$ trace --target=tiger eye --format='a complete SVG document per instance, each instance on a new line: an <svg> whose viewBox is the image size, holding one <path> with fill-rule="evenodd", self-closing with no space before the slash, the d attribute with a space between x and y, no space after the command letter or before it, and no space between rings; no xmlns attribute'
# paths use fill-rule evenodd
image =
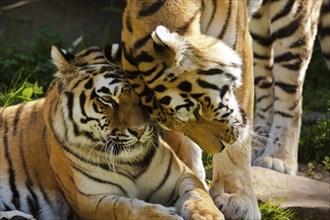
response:
<svg viewBox="0 0 330 220"><path fill-rule="evenodd" d="M106 97L102 97L99 99L103 104L108 105L112 105L110 106L115 107L119 104L110 96L104 96Z"/></svg>

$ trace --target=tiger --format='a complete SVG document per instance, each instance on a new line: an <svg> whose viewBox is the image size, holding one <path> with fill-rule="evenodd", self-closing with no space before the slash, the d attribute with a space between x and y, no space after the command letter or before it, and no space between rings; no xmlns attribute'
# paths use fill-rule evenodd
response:
<svg viewBox="0 0 330 220"><path fill-rule="evenodd" d="M317 30L318 19L320 26L319 31L322 49L325 56L328 60L328 67L330 68L329 56L330 52L330 25L329 21L330 11L330 0L324 0L323 1L317 0L313 1L309 0L286 0L278 1L264 0L262 6L253 16L250 23L250 30L253 40L255 85L256 107L254 121L254 128L256 133L263 137L256 140L253 145L253 149L252 164L274 170L283 173L293 175L297 175L298 165L298 160L297 155L301 124L302 106L302 97L303 85L307 67L310 61ZM320 12L321 10L321 16L319 20Z"/></svg>
<svg viewBox="0 0 330 220"><path fill-rule="evenodd" d="M162 128L150 118L140 103L139 97L135 94L124 73L119 67L106 61L102 50L97 47L91 47L74 55L53 45L51 55L57 71L45 97L37 100L0 109L0 196L0 216L9 219L19 216L29 219L168 219L224 219L223 215L215 205L204 184L176 155L162 138Z"/></svg>
<svg viewBox="0 0 330 220"><path fill-rule="evenodd" d="M260 219L260 212L252 186L250 165L254 91L253 87L253 59L252 46L248 26L251 13L262 1L210 0L146 0L142 1L134 0L127 0L123 15L122 24L121 44L107 48L106 56L109 61L113 59L121 64L134 91L140 96L142 104L150 115L165 128L165 141L169 142L179 156L200 178L204 175L199 166L195 166L198 151L196 147L201 147L205 152L214 154L213 159L213 170L212 185L209 191L216 205L227 219Z"/></svg>

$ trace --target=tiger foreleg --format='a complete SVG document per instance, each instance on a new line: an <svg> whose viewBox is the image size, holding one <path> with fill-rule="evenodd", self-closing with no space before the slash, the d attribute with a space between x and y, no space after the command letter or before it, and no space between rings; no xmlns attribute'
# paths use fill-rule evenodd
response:
<svg viewBox="0 0 330 220"><path fill-rule="evenodd" d="M321 3L321 1L314 2L310 1L292 1L294 8L298 6L302 8L296 12L294 10L282 17L277 17L277 10L286 7L286 0L264 5L261 12L266 12L265 7L269 7L268 12L270 17L266 19L266 23L271 20L269 32L272 37L273 59L274 63L271 69L273 76L273 82L266 84L274 92L262 95L256 89L257 97L268 97L257 104L257 108L256 119L266 115L272 112L273 116L271 120L265 121L264 126L270 129L264 151L253 161L254 165L265 167L280 172L295 175L298 169L297 152L301 126L302 102L302 89L306 72L311 56L313 48L313 44L317 31L317 24ZM266 104L266 100L270 100L269 104L263 108L259 108L262 102ZM298 24L294 30L290 25L295 22ZM260 53L259 47L255 47L255 54ZM260 70L255 68L256 74ZM262 85L256 85L258 87L262 89Z"/></svg>
<svg viewBox="0 0 330 220"><path fill-rule="evenodd" d="M133 220L148 219L160 219L179 220L183 219L177 213L177 209L174 207L166 207L162 205L158 204L154 204L148 203L142 200L137 199L133 199L120 196L112 195L100 195L97 200L93 199L88 205L84 202L84 207L80 207L80 217L84 219L129 219Z"/></svg>
<svg viewBox="0 0 330 220"><path fill-rule="evenodd" d="M170 131L166 131L164 135L164 139L171 147L175 153L194 173L204 184L206 188L207 186L205 180L206 175L202 159L202 151L200 147L194 142L182 133L177 131L172 130Z"/></svg>
<svg viewBox="0 0 330 220"><path fill-rule="evenodd" d="M200 181L196 181L195 175L189 173L182 176L181 180L178 186L179 194L180 197L174 206L180 211L180 215L186 220L198 220L202 219L215 220L219 220L224 219L223 215L215 205L212 199L207 191L203 189L202 183Z"/></svg>
<svg viewBox="0 0 330 220"><path fill-rule="evenodd" d="M273 110L274 96L273 81L274 81L272 72L273 60L272 42L271 40L269 22L269 6L270 2L265 2L258 11L258 15L263 15L259 17L253 18L249 24L253 42L254 56L253 60L254 64L255 101L256 105L254 119L254 131L258 134L253 136L252 147L252 162L263 154L267 141L273 119L274 112ZM268 39L270 40L263 40Z"/></svg>
<svg viewBox="0 0 330 220"><path fill-rule="evenodd" d="M239 147L235 146L226 146L225 150L219 154L213 155L213 183L210 190L210 193L216 205L225 216L229 219L261 219L261 215L258 207L257 200L253 191L250 170L250 158L249 153L243 145Z"/></svg>

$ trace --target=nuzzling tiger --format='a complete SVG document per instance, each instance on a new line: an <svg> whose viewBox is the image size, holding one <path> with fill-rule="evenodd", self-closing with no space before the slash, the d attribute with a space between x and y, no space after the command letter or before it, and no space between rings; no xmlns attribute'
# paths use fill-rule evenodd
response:
<svg viewBox="0 0 330 220"><path fill-rule="evenodd" d="M6 108L0 109L0 212L0 216L10 218L16 215L27 218L46 219L158 219L223 219L223 215L214 204L203 184L178 158L171 149L160 137L161 130L152 122L139 103L139 99L128 83L122 70L106 62L100 48L93 47L74 55L65 52L54 46L51 53L54 63L58 70L45 98Z"/></svg>
<svg viewBox="0 0 330 220"><path fill-rule="evenodd" d="M297 157L301 124L302 104L302 94L305 75L312 53L315 37L317 33L317 25L320 20L319 31L322 49L330 69L330 0L323 0L323 4L321 8L322 0L284 0L278 1L264 0L262 6L253 17L250 25L250 29L253 40L254 58L254 67L256 94L256 108L254 124L256 132L265 137L261 140L257 140L253 147L253 164L275 170L282 173L287 173L293 175L297 173L298 166ZM320 10L321 15L319 19Z"/></svg>
<svg viewBox="0 0 330 220"><path fill-rule="evenodd" d="M122 43L122 49L113 48L106 53L108 57L121 57L120 61L134 90L141 98L142 104L153 117L167 128L177 130L167 133L167 142L175 141L174 147L180 158L186 162L197 174L201 170L191 158L195 157L196 145L191 139L207 152L215 154L213 160L213 183L210 192L217 206L224 214L227 219L260 219L260 213L255 195L252 188L250 172L250 157L251 135L250 128L252 123L253 109L253 64L252 47L248 27L249 14L248 9L252 12L261 1L250 1L249 6L246 1L228 0L128 0L123 16Z"/></svg>

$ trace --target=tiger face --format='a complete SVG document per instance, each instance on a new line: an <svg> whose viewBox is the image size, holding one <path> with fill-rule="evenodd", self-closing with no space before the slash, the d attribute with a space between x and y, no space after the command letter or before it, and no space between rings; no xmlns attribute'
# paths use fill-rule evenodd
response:
<svg viewBox="0 0 330 220"><path fill-rule="evenodd" d="M244 136L244 130L246 127L246 117L244 111L239 108L234 92L241 84L241 58L230 48L217 39L207 36L200 36L198 41L204 42L197 44L196 39L192 39L188 37L184 37L174 32L171 33L168 29L162 26L158 26L151 36L155 46L156 53L161 62L167 64L166 68L160 76L152 82L147 80L149 88L155 92L153 94L159 102L165 115L169 115L173 119L169 121L168 117L162 122L172 128L174 123L170 122L176 119L175 126L185 126L184 124L192 122L200 122L201 118L205 119L222 132L218 132L219 137L225 142L231 144ZM161 116L156 119L161 120Z"/></svg>
<svg viewBox="0 0 330 220"><path fill-rule="evenodd" d="M249 129L245 112L239 105L235 92L242 84L242 59L234 50L214 37L199 34L188 36L183 36L160 25L151 33L150 38L145 38L145 46L150 55L145 51L133 50L127 47L125 40L122 52L122 63L130 83L141 98L141 102L151 116L167 128L183 132L197 143L208 153L219 153L226 145L245 140L248 136ZM117 60L113 56L120 54L117 47L112 47L110 51L104 53L108 60ZM141 61L136 63L136 59Z"/></svg>
<svg viewBox="0 0 330 220"><path fill-rule="evenodd" d="M102 151L117 155L126 150L131 150L151 140L154 133L154 129L151 125L147 124L147 115L140 105L138 96L133 91L127 81L121 69L104 61L102 50L98 48L91 48L76 55L75 56L64 52L53 46L52 51L53 62L57 66L58 70L56 74L57 78L51 86L47 98L55 101L50 103L53 113L53 117L49 119L51 128L57 140L64 146L70 146L70 150L80 154L86 152L99 154L98 159L102 159L104 155L104 160L108 159L106 155L98 152Z"/></svg>

